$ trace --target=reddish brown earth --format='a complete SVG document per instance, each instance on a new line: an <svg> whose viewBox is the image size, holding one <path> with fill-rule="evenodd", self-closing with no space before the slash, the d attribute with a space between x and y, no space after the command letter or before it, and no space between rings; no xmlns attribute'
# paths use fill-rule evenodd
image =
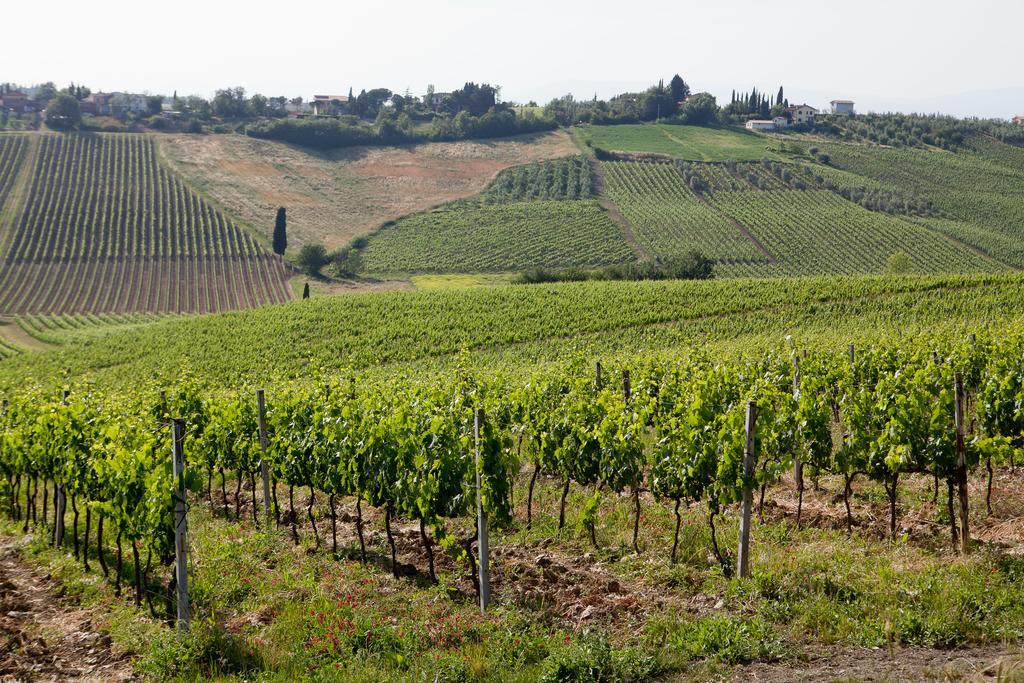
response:
<svg viewBox="0 0 1024 683"><path fill-rule="evenodd" d="M130 659L126 655L114 653L110 637L97 629L93 613L76 605L74 601L65 595L58 582L48 575L42 575L30 564L20 558L25 538L0 537L0 681L126 681L135 679Z"/></svg>

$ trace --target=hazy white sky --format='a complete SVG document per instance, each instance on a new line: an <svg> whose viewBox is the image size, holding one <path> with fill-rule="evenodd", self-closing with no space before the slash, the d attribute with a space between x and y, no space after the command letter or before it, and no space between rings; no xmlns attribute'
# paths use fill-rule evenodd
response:
<svg viewBox="0 0 1024 683"><path fill-rule="evenodd" d="M83 83L95 89L210 95L218 87L239 85L269 95L307 96L382 86L421 94L429 83L444 91L471 80L501 84L504 100L542 100L570 91L580 97L607 96L681 73L693 88L728 97L730 89L756 86L774 91L781 82L790 98L822 104L833 96L857 96L862 109L971 91L1024 87L1018 35L1024 23L1022 0L852 0L779 3L766 0L636 0L612 2L607 0L391 0L386 2L185 0L164 3L133 0L52 0L48 2L6 2L0 52L0 81Z"/></svg>

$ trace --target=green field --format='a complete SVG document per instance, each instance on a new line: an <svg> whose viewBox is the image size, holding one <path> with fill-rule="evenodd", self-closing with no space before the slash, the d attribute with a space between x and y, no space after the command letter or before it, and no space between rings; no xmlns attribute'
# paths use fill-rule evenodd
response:
<svg viewBox="0 0 1024 683"><path fill-rule="evenodd" d="M1002 265L980 256L911 221L868 211L824 190L788 191L773 192L741 192L716 194L713 198L715 206L747 227L750 232L778 261L763 267L763 274L793 274L862 273L883 272L888 256L900 252L910 255L917 272L978 272L1003 269Z"/></svg>
<svg viewBox="0 0 1024 683"><path fill-rule="evenodd" d="M603 681L744 678L755 665L802 677L810 657L832 658L854 650L862 666L892 666L886 647L933 667L950 658L987 665L1020 644L1024 630L1017 534L1022 475L997 458L991 513L985 507L985 463L976 464L969 480L974 552L966 558L949 551L949 523L928 473L899 469L899 536L890 543L885 489L894 479L859 473L850 488L852 531L847 534L839 440L802 496L803 522L797 524L791 457L808 446L769 426L797 418L780 408L792 399L791 356L803 357L803 405L839 434L854 417L849 400L876 398L872 372L912 389L947 380L977 352L1008 380L1017 375L997 364L1017 353L1024 315L1024 276L1004 275L788 278L687 282L595 282L369 294L298 301L265 309L140 324L112 319L32 318L38 329L128 323L103 335L67 337L57 349L0 359L0 395L14 399L12 416L0 418L0 463L10 472L47 476L52 462L21 458L23 434L42 449L69 432L99 446L80 457L81 441L51 451L79 508L104 511L110 579L74 556L70 544L55 550L44 523L35 525L19 554L60 581L80 609L97 611L118 652L130 651L134 670L155 679L560 681L599 671ZM194 619L190 634L180 636L133 599L132 551L138 549L149 590L160 596L170 571L145 555L167 550L167 470L165 407L191 420L185 449L197 483L189 504L190 581ZM486 404L485 456L507 465L484 473L515 488L504 522L492 517L493 605L481 616L461 540L473 535L469 407ZM752 578L732 575L740 518L726 481L741 429L746 382L755 384L766 436L756 450L766 505L753 519ZM689 452L681 417L714 424L709 442L720 463L714 508L708 490L676 499L663 463ZM271 463L283 522L261 531L257 476L262 457ZM9 538L24 533L9 509L29 510L26 475L3 506L0 528ZM634 549L634 498L610 464L637 462L644 480ZM266 388L271 439L267 456L261 456L255 436L255 387ZM539 423L570 430L555 459L545 459ZM122 596L114 596L115 540L124 534ZM639 425L640 447L615 439L617 425ZM350 464L371 476L357 493L344 484ZM624 368L632 371L632 404L626 403L620 386ZM595 386L594 361L603 363L604 385ZM600 479L582 465L601 457ZM365 533L366 563L361 562L357 528ZM838 392L841 418L834 418L830 392ZM531 485L534 462L543 462L542 475ZM857 365L848 362L848 343L856 345ZM347 442L348 430L371 437Z"/></svg>
<svg viewBox="0 0 1024 683"><path fill-rule="evenodd" d="M488 205L457 204L434 211L414 215L382 230L372 238L362 254L365 270L371 273L475 272L505 272L540 267L598 267L633 260L632 252L617 225L594 200L562 201L549 200Z"/></svg>
<svg viewBox="0 0 1024 683"><path fill-rule="evenodd" d="M973 324L980 328L1024 315L1024 280L1015 275L957 276L880 277L648 282L596 282L553 285L513 285L419 292L400 292L320 298L255 311L160 322L73 343L44 354L32 354L7 361L0 374L0 388L35 378L68 376L130 386L143 377L174 378L183 366L207 381L241 384L301 379L347 367L388 374L413 365L420 372L437 373L458 363L460 351L471 351L474 364L525 367L554 362L581 348L592 354L629 358L639 353L674 352L689 345L711 343L718 347L774 347L790 334L839 336L872 340L901 331L909 333Z"/></svg>
<svg viewBox="0 0 1024 683"><path fill-rule="evenodd" d="M662 154L676 158L695 161L759 160L765 156L776 157L768 150L770 140L762 135L735 128L719 128L657 124L626 124L610 126L580 126L573 129L574 134L584 143L609 151Z"/></svg>
<svg viewBox="0 0 1024 683"><path fill-rule="evenodd" d="M28 314L15 317L15 321L26 333L44 343L57 345L74 342L105 335L113 331L120 331L157 322L180 318L174 315L146 314L123 315L117 314L93 314L44 316Z"/></svg>

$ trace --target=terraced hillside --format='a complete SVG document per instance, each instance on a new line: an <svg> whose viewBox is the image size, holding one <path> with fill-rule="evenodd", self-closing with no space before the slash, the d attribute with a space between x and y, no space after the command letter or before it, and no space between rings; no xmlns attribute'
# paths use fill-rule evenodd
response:
<svg viewBox="0 0 1024 683"><path fill-rule="evenodd" d="M398 147L360 147L324 152L238 135L180 135L160 137L160 148L176 171L248 227L270 238L276 208L283 205L288 209L290 249L308 242L322 242L329 249L343 246L352 239L371 232L385 222L481 192L499 171L512 166L573 154L576 150L567 132L556 132L503 139L422 144Z"/></svg>
<svg viewBox="0 0 1024 683"><path fill-rule="evenodd" d="M362 253L364 267L372 273L497 272L534 268L599 267L632 261L634 255L620 228L606 210L593 199L595 180L590 162L581 157L570 157L562 160L542 162L511 169L500 174L488 190L476 199L460 201L386 225L372 237Z"/></svg>
<svg viewBox="0 0 1024 683"><path fill-rule="evenodd" d="M886 187L896 187L913 192L931 201L945 214L944 218L923 221L932 227L1018 268L1024 266L1024 150L989 138L976 137L963 149L953 152L911 148L892 149L883 147L832 143L824 146L836 167Z"/></svg>
<svg viewBox="0 0 1024 683"><path fill-rule="evenodd" d="M1 207L3 248L0 270L0 315L31 313L55 314L68 313L202 312L231 310L281 302L290 298L285 264L195 193L161 163L151 138L129 135L28 135L0 138L0 200L4 200L4 178L13 177L9 184L19 186ZM10 146L22 150L5 154Z"/></svg>
<svg viewBox="0 0 1024 683"><path fill-rule="evenodd" d="M720 277L880 273L898 263L916 273L990 272L1024 265L1024 149L979 136L957 152L920 148L906 149L777 138L732 129L642 124L615 126L583 126L573 132L591 154L587 182L580 182L581 157L506 170L477 199L449 204L438 210L410 216L371 235L363 251L365 270L371 274L517 272L532 268L589 268L647 258L665 258L698 251L713 259ZM596 203L581 188L588 184Z"/></svg>

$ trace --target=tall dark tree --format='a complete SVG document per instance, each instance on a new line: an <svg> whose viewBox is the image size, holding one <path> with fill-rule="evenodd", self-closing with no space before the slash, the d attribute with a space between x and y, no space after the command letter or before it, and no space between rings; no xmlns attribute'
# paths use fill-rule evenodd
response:
<svg viewBox="0 0 1024 683"><path fill-rule="evenodd" d="M277 211L272 243L274 253L284 256L287 246L286 221L286 208L280 207Z"/></svg>
<svg viewBox="0 0 1024 683"><path fill-rule="evenodd" d="M684 100L690 93L689 87L683 79L677 74L670 80L670 87L673 100L678 103Z"/></svg>
<svg viewBox="0 0 1024 683"><path fill-rule="evenodd" d="M784 101L784 90L782 86L780 86L776 100L776 105L782 105Z"/></svg>

